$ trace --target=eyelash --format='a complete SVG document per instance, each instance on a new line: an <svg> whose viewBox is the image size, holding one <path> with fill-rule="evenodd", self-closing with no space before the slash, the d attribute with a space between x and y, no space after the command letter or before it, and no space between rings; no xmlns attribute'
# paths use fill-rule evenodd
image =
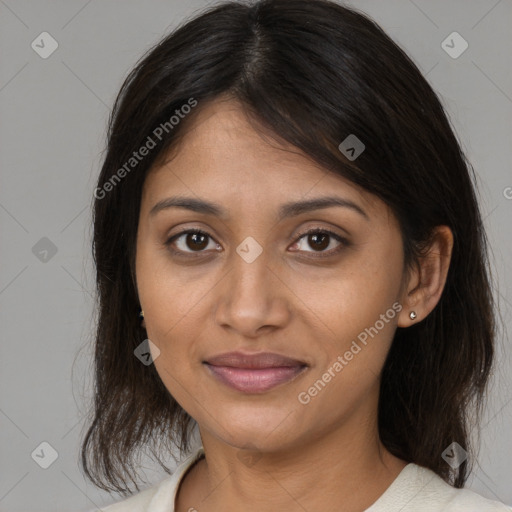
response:
<svg viewBox="0 0 512 512"><path fill-rule="evenodd" d="M327 229L311 228L299 234L294 244L306 236L313 234L322 234L331 236L341 244L336 248L326 252L306 251L316 253L316 255L312 258L324 258L333 256L339 253L344 248L350 245L348 241L336 233ZM171 246L174 241L184 235L191 234L199 234L204 235L213 240L215 240L208 233L199 229L193 228L191 229L186 229L174 235L167 240L165 244L173 254L180 256L191 257L200 257L204 251L198 251L188 252L174 249Z"/></svg>

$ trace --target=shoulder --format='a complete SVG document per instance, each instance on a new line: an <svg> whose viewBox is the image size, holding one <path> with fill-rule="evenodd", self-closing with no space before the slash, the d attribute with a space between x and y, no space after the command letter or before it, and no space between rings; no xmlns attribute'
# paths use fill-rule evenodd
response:
<svg viewBox="0 0 512 512"><path fill-rule="evenodd" d="M400 510L404 512L512 512L512 508L498 501L490 500L469 489L457 489L447 483L430 469L411 463L406 466L388 489L366 512L387 512L393 510Z"/></svg>
<svg viewBox="0 0 512 512"><path fill-rule="evenodd" d="M171 478L167 478L161 482L150 487L132 496L121 501L116 502L100 509L103 512L145 512L160 487L164 485Z"/></svg>
<svg viewBox="0 0 512 512"><path fill-rule="evenodd" d="M193 451L185 460L178 465L173 474L148 488L121 501L116 502L100 509L103 512L174 512L174 503L177 491L183 477L187 470L204 452L202 445Z"/></svg>
<svg viewBox="0 0 512 512"><path fill-rule="evenodd" d="M417 465L416 471L424 474L424 479L429 481L427 488L431 494L432 503L438 504L440 510L451 512L511 512L512 508L500 502L486 498L475 492L469 489L461 489L455 488L447 483L435 473L429 469Z"/></svg>
<svg viewBox="0 0 512 512"><path fill-rule="evenodd" d="M457 512L461 511L468 512L512 512L512 507L506 505L498 501L488 499L468 489L455 489L452 501L448 502L446 510L450 512Z"/></svg>

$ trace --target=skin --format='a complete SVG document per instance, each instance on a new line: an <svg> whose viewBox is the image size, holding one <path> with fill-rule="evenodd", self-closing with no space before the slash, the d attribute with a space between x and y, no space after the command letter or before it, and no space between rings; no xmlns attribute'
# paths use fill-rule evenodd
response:
<svg viewBox="0 0 512 512"><path fill-rule="evenodd" d="M379 440L377 421L379 379L396 327L406 327L425 318L439 301L446 278L454 240L448 227L439 226L430 249L414 270L405 271L401 233L396 219L384 202L348 181L321 168L297 149L264 136L234 100L219 99L204 106L187 129L181 143L168 154L165 163L151 170L143 187L137 242L136 269L138 291L148 337L161 351L154 364L165 386L182 407L197 421L207 457L193 466L182 481L176 501L176 511L276 511L338 511L341 503L345 512L363 511L378 499L408 463L391 455ZM247 394L232 389L212 377L201 362L211 356L235 350L275 352L307 362L309 368L295 379L260 394ZM350 347L359 334L372 325L397 302L403 307L308 404L299 403L298 394L308 390ZM334 194L358 204L368 218L347 207L329 207L277 221L277 211L282 203ZM228 210L225 219L180 208L167 208L151 216L150 209L161 200L178 194L214 201ZM320 251L300 233L309 228L330 229L348 241L338 253L322 258L317 256L340 247L340 242L331 236ZM186 252L184 256L175 256L165 242L182 228L199 228L210 235L199 249L187 234L171 245ZM264 250L251 264L241 258L235 249L250 235ZM418 315L414 321L408 317L412 309Z"/></svg>

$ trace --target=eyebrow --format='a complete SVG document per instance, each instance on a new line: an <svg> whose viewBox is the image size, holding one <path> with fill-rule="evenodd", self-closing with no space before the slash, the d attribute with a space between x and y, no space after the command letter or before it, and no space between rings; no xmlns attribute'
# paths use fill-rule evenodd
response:
<svg viewBox="0 0 512 512"><path fill-rule="evenodd" d="M278 220L303 214L311 211L333 207L341 207L348 208L356 212L369 221L369 215L359 206L350 200L335 196L325 196L307 200L285 203L279 209L278 216ZM180 196L173 196L160 201L153 206L150 211L150 216L154 216L161 211L171 208L182 208L202 214L211 215L226 219L229 217L228 212L219 204L202 199Z"/></svg>

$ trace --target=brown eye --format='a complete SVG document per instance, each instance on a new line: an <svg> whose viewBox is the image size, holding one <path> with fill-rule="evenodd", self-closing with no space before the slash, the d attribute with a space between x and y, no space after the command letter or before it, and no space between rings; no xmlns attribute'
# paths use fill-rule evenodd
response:
<svg viewBox="0 0 512 512"><path fill-rule="evenodd" d="M317 233L308 235L308 244L316 250L322 251L326 249L329 245L330 235L322 233Z"/></svg>
<svg viewBox="0 0 512 512"><path fill-rule="evenodd" d="M178 249L171 249L177 253L181 252L184 253L204 252L204 249L208 247L209 239L213 241L208 234L200 230L187 230L171 237L165 244L170 246L175 245Z"/></svg>
<svg viewBox="0 0 512 512"><path fill-rule="evenodd" d="M314 228L300 235L299 239L294 245L299 252L318 253L318 257L330 256L336 254L349 244L347 240L332 231ZM325 250L332 245L333 241L339 244L329 250ZM307 247L313 248L308 252Z"/></svg>
<svg viewBox="0 0 512 512"><path fill-rule="evenodd" d="M185 235L185 245L189 248L194 251L204 249L208 245L207 242L208 235L197 233L190 233Z"/></svg>

